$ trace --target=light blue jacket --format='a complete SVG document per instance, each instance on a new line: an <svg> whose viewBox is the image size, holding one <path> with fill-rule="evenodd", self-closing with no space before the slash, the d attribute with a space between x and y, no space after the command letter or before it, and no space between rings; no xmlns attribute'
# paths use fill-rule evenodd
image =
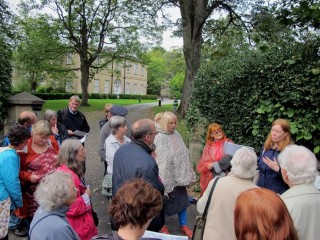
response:
<svg viewBox="0 0 320 240"><path fill-rule="evenodd" d="M19 177L20 165L20 159L15 150L7 147L1 147L0 150L0 202L10 197L12 204L11 209L22 207L23 203L22 199L22 195Z"/></svg>

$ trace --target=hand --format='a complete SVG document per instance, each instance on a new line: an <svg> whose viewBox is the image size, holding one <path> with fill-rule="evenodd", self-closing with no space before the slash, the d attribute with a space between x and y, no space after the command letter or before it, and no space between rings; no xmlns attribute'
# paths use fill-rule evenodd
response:
<svg viewBox="0 0 320 240"><path fill-rule="evenodd" d="M57 124L55 124L52 128L52 132L57 135L58 133Z"/></svg>
<svg viewBox="0 0 320 240"><path fill-rule="evenodd" d="M85 192L90 198L91 196L91 190L90 189L86 189Z"/></svg>
<svg viewBox="0 0 320 240"><path fill-rule="evenodd" d="M210 170L213 168L214 163L214 162L207 165L207 169Z"/></svg>
<svg viewBox="0 0 320 240"><path fill-rule="evenodd" d="M68 135L73 135L73 131L69 130L68 131Z"/></svg>
<svg viewBox="0 0 320 240"><path fill-rule="evenodd" d="M280 168L279 164L278 163L274 157L274 160L271 160L271 159L267 157L263 157L262 159L263 161L268 167L277 172L279 172Z"/></svg>
<svg viewBox="0 0 320 240"><path fill-rule="evenodd" d="M42 177L33 173L30 175L30 182L35 183L39 182L41 178Z"/></svg>

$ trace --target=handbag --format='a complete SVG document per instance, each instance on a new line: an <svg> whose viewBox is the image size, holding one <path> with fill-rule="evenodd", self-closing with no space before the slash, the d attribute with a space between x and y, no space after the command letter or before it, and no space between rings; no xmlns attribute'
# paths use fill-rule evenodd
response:
<svg viewBox="0 0 320 240"><path fill-rule="evenodd" d="M216 177L213 184L209 194L209 196L204 210L203 215L197 218L194 226L192 240L202 240L203 238L204 231L206 222L207 213L211 200L212 195L215 187L219 179L219 177Z"/></svg>
<svg viewBox="0 0 320 240"><path fill-rule="evenodd" d="M108 172L104 177L104 178L102 182L102 195L107 197L110 198L112 197L112 174L108 174Z"/></svg>
<svg viewBox="0 0 320 240"><path fill-rule="evenodd" d="M92 209L94 208L91 208L92 212L92 216L94 221L95 226L97 227L99 224L99 219L96 212Z"/></svg>

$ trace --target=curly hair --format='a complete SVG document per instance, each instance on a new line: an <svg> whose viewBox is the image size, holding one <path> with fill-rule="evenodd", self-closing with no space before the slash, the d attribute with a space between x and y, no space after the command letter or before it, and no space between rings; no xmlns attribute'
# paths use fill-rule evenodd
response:
<svg viewBox="0 0 320 240"><path fill-rule="evenodd" d="M47 211L51 211L51 210L59 208L66 204L71 197L72 193L70 185L74 186L72 177L69 173L59 172L61 171L56 171L52 173L45 176L40 182L35 192L35 198L39 205Z"/></svg>
<svg viewBox="0 0 320 240"><path fill-rule="evenodd" d="M255 189L250 189L243 192L237 197L234 213L234 219L235 233L238 240L264 240L269 239L298 240L297 233L290 215L283 200L275 193L269 189L259 188L253 188Z"/></svg>
<svg viewBox="0 0 320 240"><path fill-rule="evenodd" d="M130 224L133 226L143 227L146 223L160 212L162 208L162 198L160 192L144 180L142 179L134 179L127 182L123 185L120 188L114 196L112 200L108 210L109 214L113 217L116 223L120 228Z"/></svg>
<svg viewBox="0 0 320 240"><path fill-rule="evenodd" d="M25 141L30 138L30 133L28 129L24 127L19 124L14 124L10 129L8 135L9 140L11 145L15 147L16 147L21 144Z"/></svg>

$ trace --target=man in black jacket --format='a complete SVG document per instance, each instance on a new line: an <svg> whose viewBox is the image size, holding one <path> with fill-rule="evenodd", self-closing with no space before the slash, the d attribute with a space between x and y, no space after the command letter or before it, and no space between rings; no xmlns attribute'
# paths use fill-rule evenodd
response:
<svg viewBox="0 0 320 240"><path fill-rule="evenodd" d="M86 119L86 118L82 112L78 111L78 107L80 106L80 98L76 95L74 95L69 99L68 108L60 110L57 113L58 117L58 121L66 126L68 130L68 136L71 137L75 136L74 132L77 130L87 133L90 131L90 127ZM77 136L75 137L81 138L81 136Z"/></svg>
<svg viewBox="0 0 320 240"><path fill-rule="evenodd" d="M153 145L155 136L157 133L155 123L149 119L142 119L133 123L131 132L132 142L121 146L115 153L114 158L112 180L112 190L114 195L117 191L127 180L137 178L142 178L148 182L164 196L164 187L159 177L159 172L157 164L150 154L152 151L149 147ZM165 223L163 208L159 215L154 218L149 225L148 230L155 231L159 231ZM118 227L112 226L116 229Z"/></svg>

